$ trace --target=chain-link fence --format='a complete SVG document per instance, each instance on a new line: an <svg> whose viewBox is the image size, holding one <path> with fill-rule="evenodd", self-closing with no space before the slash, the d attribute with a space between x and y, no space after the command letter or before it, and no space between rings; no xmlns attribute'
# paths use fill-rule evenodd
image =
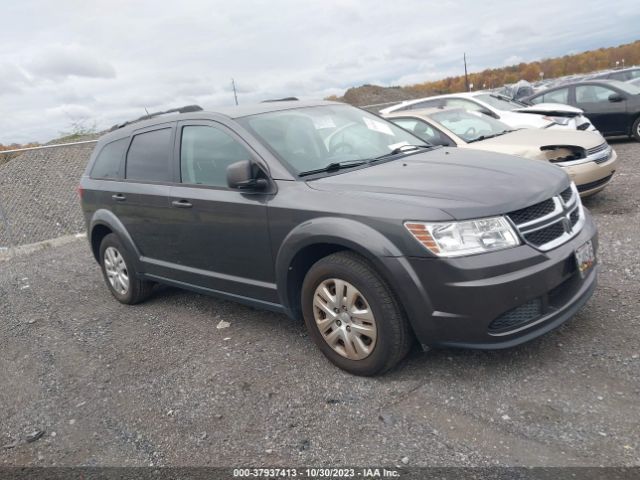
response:
<svg viewBox="0 0 640 480"><path fill-rule="evenodd" d="M23 246L78 233L85 229L76 189L89 157L95 145L95 141L90 141L21 151L11 153L12 158L8 162L0 163L0 256L10 255L15 249Z"/></svg>

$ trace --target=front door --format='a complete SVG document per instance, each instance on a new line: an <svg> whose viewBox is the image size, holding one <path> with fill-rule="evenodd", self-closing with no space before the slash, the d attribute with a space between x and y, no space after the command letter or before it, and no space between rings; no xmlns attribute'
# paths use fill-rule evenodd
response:
<svg viewBox="0 0 640 480"><path fill-rule="evenodd" d="M606 86L593 84L575 85L575 106L583 110L586 116L603 135L610 135L625 134L627 126L626 100L615 102L610 101L611 95L616 94L621 95L617 91Z"/></svg>
<svg viewBox="0 0 640 480"><path fill-rule="evenodd" d="M226 170L229 165L238 161L255 159L255 155L238 136L220 123L209 121L186 121L179 123L176 138L176 154L179 164L180 185L173 185L170 193L172 230L168 261L174 270L172 276L187 283L214 290L279 304L275 283L274 265L270 244L267 215L267 203L272 194L243 192L227 188Z"/></svg>

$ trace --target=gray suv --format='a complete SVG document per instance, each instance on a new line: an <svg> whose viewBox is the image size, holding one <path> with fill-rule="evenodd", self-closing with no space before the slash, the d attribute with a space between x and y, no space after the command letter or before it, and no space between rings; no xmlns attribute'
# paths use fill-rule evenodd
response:
<svg viewBox="0 0 640 480"><path fill-rule="evenodd" d="M498 154L431 146L392 123L360 109L337 103L286 101L205 112L192 109L117 126L98 142L79 187L91 247L113 297L124 304L135 304L149 297L156 282L214 295L303 319L314 342L333 363L354 374L373 375L389 370L405 356L416 338L423 347L448 346L492 349L510 347L532 339L564 323L588 300L596 285L597 229L564 171L542 162Z"/></svg>

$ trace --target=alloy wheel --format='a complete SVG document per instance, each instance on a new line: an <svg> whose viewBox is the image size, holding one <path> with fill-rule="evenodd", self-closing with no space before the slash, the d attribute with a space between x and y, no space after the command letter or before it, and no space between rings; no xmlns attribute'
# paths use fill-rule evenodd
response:
<svg viewBox="0 0 640 480"><path fill-rule="evenodd" d="M109 246L104 253L104 267L109 282L114 291L121 295L126 295L129 289L129 279L127 266L121 253L116 248Z"/></svg>
<svg viewBox="0 0 640 480"><path fill-rule="evenodd" d="M344 280L333 278L322 281L315 290L313 302L313 309L315 322L323 338L331 348L339 354L351 360L362 360L371 354L376 345L377 333L376 321L370 306L364 296L355 286Z"/></svg>

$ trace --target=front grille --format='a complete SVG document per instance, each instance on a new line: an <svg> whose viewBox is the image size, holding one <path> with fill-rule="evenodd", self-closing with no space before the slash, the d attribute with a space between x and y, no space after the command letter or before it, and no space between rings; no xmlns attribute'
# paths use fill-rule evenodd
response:
<svg viewBox="0 0 640 480"><path fill-rule="evenodd" d="M511 330L539 318L542 314L542 302L540 298L536 298L525 303L497 317L488 327L490 333L494 333L498 332Z"/></svg>
<svg viewBox="0 0 640 480"><path fill-rule="evenodd" d="M582 192L590 190L598 187L604 185L609 182L613 175L613 171L611 174L598 180L591 182L583 184L577 186L579 192Z"/></svg>
<svg viewBox="0 0 640 480"><path fill-rule="evenodd" d="M572 226L575 226L579 219L579 214L577 209L572 212L571 213L569 218Z"/></svg>
<svg viewBox="0 0 640 480"><path fill-rule="evenodd" d="M571 187L566 188L568 189L563 190L560 194L563 200L566 204L570 202L571 198L572 198L573 192Z"/></svg>
<svg viewBox="0 0 640 480"><path fill-rule="evenodd" d="M572 186L549 199L531 206L508 213L507 217L512 221L522 238L530 245L543 251L549 250L558 246L567 241L579 232L584 222L581 204L576 187Z"/></svg>
<svg viewBox="0 0 640 480"><path fill-rule="evenodd" d="M587 150L587 156L591 155L604 151L608 148L608 144L606 142L602 144Z"/></svg>
<svg viewBox="0 0 640 480"><path fill-rule="evenodd" d="M587 159L591 160L597 164L601 164L606 162L610 160L612 156L613 152L609 146L606 142L598 146L587 150ZM597 158L589 158L594 156Z"/></svg>
<svg viewBox="0 0 640 480"><path fill-rule="evenodd" d="M530 243L536 246L541 246L545 244L549 243L557 239L562 236L565 232L562 222L558 222L549 226L532 232L524 235L526 240Z"/></svg>
<svg viewBox="0 0 640 480"><path fill-rule="evenodd" d="M553 212L554 210L554 203L552 199L549 199L534 205L512 212L508 214L509 218L516 224L521 224L540 218Z"/></svg>

